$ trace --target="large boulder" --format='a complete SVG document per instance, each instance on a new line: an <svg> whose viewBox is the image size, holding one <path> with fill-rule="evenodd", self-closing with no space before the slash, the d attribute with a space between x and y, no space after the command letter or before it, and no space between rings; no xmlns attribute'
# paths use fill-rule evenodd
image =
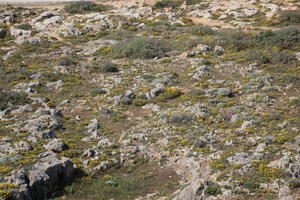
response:
<svg viewBox="0 0 300 200"><path fill-rule="evenodd" d="M14 184L18 186L18 190L14 192L14 199L23 200L43 200L49 198L56 191L62 188L66 183L71 181L73 177L74 173L73 163L69 158L65 157L57 158L56 154L52 153L46 153L41 157L39 162L34 165L33 168L26 173L24 169L21 169L13 173L10 177L6 178L6 181Z"/></svg>

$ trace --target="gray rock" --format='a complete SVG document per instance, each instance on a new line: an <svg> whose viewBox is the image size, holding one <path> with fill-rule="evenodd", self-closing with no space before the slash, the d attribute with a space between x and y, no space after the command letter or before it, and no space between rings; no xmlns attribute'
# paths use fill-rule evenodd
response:
<svg viewBox="0 0 300 200"><path fill-rule="evenodd" d="M2 29L0 29L0 39L3 39L6 35L6 30Z"/></svg>
<svg viewBox="0 0 300 200"><path fill-rule="evenodd" d="M180 191L179 190L179 194L174 197L173 200L200 200L202 199L201 196L203 194L204 188L204 180L200 179L198 179L193 181L189 184L189 185Z"/></svg>
<svg viewBox="0 0 300 200"><path fill-rule="evenodd" d="M243 152L240 152L236 153L232 156L228 158L227 159L230 164L242 164L242 165L250 163L250 160L247 153Z"/></svg>
<svg viewBox="0 0 300 200"><path fill-rule="evenodd" d="M214 51L216 54L216 55L220 56L224 54L225 52L224 48L220 46L215 46Z"/></svg>
<svg viewBox="0 0 300 200"><path fill-rule="evenodd" d="M16 142L15 146L17 150L26 151L32 150L33 149L31 145L28 143L24 141L21 141L17 143Z"/></svg>
<svg viewBox="0 0 300 200"><path fill-rule="evenodd" d="M113 142L112 144L108 138L106 138L101 140L100 140L97 145L99 147L108 147L112 145L113 145Z"/></svg>
<svg viewBox="0 0 300 200"><path fill-rule="evenodd" d="M48 143L45 145L44 144L44 148L48 150L48 151L59 152L60 152L66 149L68 147L59 139L54 139L52 140Z"/></svg>
<svg viewBox="0 0 300 200"><path fill-rule="evenodd" d="M122 105L127 105L131 104L133 99L135 98L135 94L131 91L129 90L130 91L126 91L125 94L117 95L119 96L114 97L114 104L117 105L124 104Z"/></svg>
<svg viewBox="0 0 300 200"><path fill-rule="evenodd" d="M200 104L196 104L194 105L189 107L186 109L194 115L194 116L199 117L205 117L209 116L209 111L207 107Z"/></svg>
<svg viewBox="0 0 300 200"><path fill-rule="evenodd" d="M50 139L57 138L57 137L54 132L55 131L50 130L46 130L42 132L39 136L44 139Z"/></svg>
<svg viewBox="0 0 300 200"><path fill-rule="evenodd" d="M234 122L239 121L243 119L244 119L244 115L240 114L234 114L231 118L231 122Z"/></svg>
<svg viewBox="0 0 300 200"><path fill-rule="evenodd" d="M149 99L153 99L154 98L165 91L164 90L163 88L154 88L150 90L151 91L146 93L146 97Z"/></svg>
<svg viewBox="0 0 300 200"><path fill-rule="evenodd" d="M47 154L47 156L40 159L40 162L36 163L31 170L29 170L27 174L23 169L17 171L13 173L10 177L6 178L7 182L15 184L19 186L18 190L14 192L14 198L21 200L38 200L47 199L52 196L52 194L60 189L60 187L71 181L73 177L74 173L73 163L69 158L63 157L59 160L55 154Z"/></svg>

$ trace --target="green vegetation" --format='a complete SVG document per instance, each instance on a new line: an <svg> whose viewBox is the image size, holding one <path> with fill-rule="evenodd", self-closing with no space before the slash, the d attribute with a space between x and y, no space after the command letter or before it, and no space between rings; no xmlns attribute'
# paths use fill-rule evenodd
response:
<svg viewBox="0 0 300 200"><path fill-rule="evenodd" d="M211 195L215 196L222 193L221 191L221 187L217 184L212 182L209 182L207 187L205 188L204 193L207 195Z"/></svg>
<svg viewBox="0 0 300 200"><path fill-rule="evenodd" d="M156 2L154 6L154 7L159 9L164 8L175 8L180 6L182 4L178 1L168 0L162 0L157 2Z"/></svg>
<svg viewBox="0 0 300 200"><path fill-rule="evenodd" d="M25 93L21 93L7 92L3 90L0 87L0 111L5 110L10 104L14 106L23 105L29 103L30 103L30 101Z"/></svg>
<svg viewBox="0 0 300 200"><path fill-rule="evenodd" d="M256 61L258 64L290 64L295 62L296 60L296 59L295 55L287 52L278 51L266 50L257 49L253 49L253 50L248 51L243 54L242 57L243 58L250 62Z"/></svg>
<svg viewBox="0 0 300 200"><path fill-rule="evenodd" d="M255 46L255 42L254 38L241 31L238 31L230 29L224 29L226 30L222 30L217 33L218 39L215 41L217 45L223 46L225 48L236 51L241 51Z"/></svg>
<svg viewBox="0 0 300 200"><path fill-rule="evenodd" d="M283 25L300 24L300 10L285 10L287 11L282 11L279 13L279 17L278 18L279 22L285 24Z"/></svg>
<svg viewBox="0 0 300 200"><path fill-rule="evenodd" d="M145 59L159 57L163 57L165 54L169 49L168 44L165 42L160 40L156 40L146 37L137 37L135 38L127 39L127 40L119 42L118 44L114 46L110 54L113 58L138 58Z"/></svg>
<svg viewBox="0 0 300 200"><path fill-rule="evenodd" d="M102 4L97 4L93 2L87 1L83 1L79 2L75 2L65 6L64 9L67 12L73 14L83 13L90 12L102 12L107 10L107 6L101 5Z"/></svg>
<svg viewBox="0 0 300 200"><path fill-rule="evenodd" d="M182 93L180 89L174 88L166 88L164 92L162 93L157 97L155 98L160 101L164 101L172 99L179 97Z"/></svg>
<svg viewBox="0 0 300 200"><path fill-rule="evenodd" d="M95 62L93 63L89 66L92 72L98 72L107 73L111 73L118 72L119 71L118 67L114 63L107 61L98 61L100 62Z"/></svg>
<svg viewBox="0 0 300 200"><path fill-rule="evenodd" d="M289 27L281 29L274 31L268 31L262 32L258 35L257 40L260 43L264 45L273 46L275 46L281 49L291 49L300 45L300 29L297 27Z"/></svg>
<svg viewBox="0 0 300 200"><path fill-rule="evenodd" d="M59 57L58 63L59 65L68 66L76 64L72 58L68 57L61 57L60 59Z"/></svg>
<svg viewBox="0 0 300 200"><path fill-rule="evenodd" d="M28 24L21 24L17 26L16 27L16 28L24 30L31 30L32 28L32 26Z"/></svg>
<svg viewBox="0 0 300 200"><path fill-rule="evenodd" d="M105 90L101 88L97 88L92 90L91 90L90 94L93 96L101 95L102 94L106 94L107 93L106 90Z"/></svg>
<svg viewBox="0 0 300 200"><path fill-rule="evenodd" d="M141 196L158 191L160 195L164 194L168 194L176 189L177 185L172 179L168 178L161 174L156 174L155 172L144 169L144 170L137 169L133 168L133 169L128 168L127 172L122 172L126 175L115 172L108 174L102 175L98 177L83 177L78 183L76 182L69 186L65 189L66 195L66 199L74 200L85 199L93 199L106 200L110 199L121 200L129 200L134 199Z"/></svg>

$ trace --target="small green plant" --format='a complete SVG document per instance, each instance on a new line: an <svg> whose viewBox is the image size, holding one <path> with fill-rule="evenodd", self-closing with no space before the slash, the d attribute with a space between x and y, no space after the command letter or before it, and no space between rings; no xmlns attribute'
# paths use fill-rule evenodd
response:
<svg viewBox="0 0 300 200"><path fill-rule="evenodd" d="M72 58L68 57L61 57L60 59L59 57L58 63L59 65L68 66L75 64L77 62L74 62Z"/></svg>
<svg viewBox="0 0 300 200"><path fill-rule="evenodd" d="M251 47L254 47L256 44L254 38L241 31L234 30L230 29L226 29L219 32L218 33L218 39L215 41L217 45L223 46L225 48L236 51L241 51Z"/></svg>
<svg viewBox="0 0 300 200"><path fill-rule="evenodd" d="M32 28L32 26L28 24L21 24L16 27L16 28L24 30L31 30Z"/></svg>
<svg viewBox="0 0 300 200"><path fill-rule="evenodd" d="M114 63L107 61L99 61L101 62L96 62L91 65L90 67L92 72L98 72L107 73L111 73L118 72L119 71L118 67Z"/></svg>
<svg viewBox="0 0 300 200"><path fill-rule="evenodd" d="M93 96L97 96L102 94L106 94L107 92L107 91L101 88L98 88L91 90L90 94Z"/></svg>
<svg viewBox="0 0 300 200"><path fill-rule="evenodd" d="M113 58L125 58L123 57L132 58L138 58L145 59L159 57L163 57L168 50L169 50L168 46L166 42L160 40L156 40L146 37L136 37L138 38L133 38L120 42L116 45L113 48L110 54Z"/></svg>
<svg viewBox="0 0 300 200"><path fill-rule="evenodd" d="M157 2L156 2L154 6L154 7L158 9L165 8L175 8L180 6L180 2L176 1L168 0L162 0Z"/></svg>
<svg viewBox="0 0 300 200"><path fill-rule="evenodd" d="M0 109L1 111L6 109L9 105L10 103L12 106L23 105L27 103L30 103L30 101L25 93L21 93L7 92L0 89Z"/></svg>
<svg viewBox="0 0 300 200"><path fill-rule="evenodd" d="M134 106L142 106L146 105L149 101L147 99L139 98L135 98L132 103Z"/></svg>
<svg viewBox="0 0 300 200"><path fill-rule="evenodd" d="M99 4L93 3L95 2L87 1L81 1L79 2L75 2L65 6L64 9L67 12L73 14L81 13L92 12L102 12L107 10L107 6Z"/></svg>
<svg viewBox="0 0 300 200"><path fill-rule="evenodd" d="M299 24L300 22L300 10L287 10L285 11L281 11L279 14L279 15L278 19L281 24L283 23L284 25Z"/></svg>
<svg viewBox="0 0 300 200"><path fill-rule="evenodd" d="M268 31L262 32L258 35L257 40L259 44L262 44L270 46L275 46L282 49L290 49L294 47L296 47L300 45L300 31L299 27L288 27L279 30L273 31Z"/></svg>
<svg viewBox="0 0 300 200"><path fill-rule="evenodd" d="M210 35L214 34L214 32L212 28L208 26L198 25L195 25L188 27L185 29L183 29L183 31L191 34L197 36L201 36Z"/></svg>
<svg viewBox="0 0 300 200"><path fill-rule="evenodd" d="M204 192L206 195L210 195L215 196L222 193L221 191L221 187L217 184L212 182L209 182L208 186L205 188Z"/></svg>
<svg viewBox="0 0 300 200"><path fill-rule="evenodd" d="M180 89L174 88L166 88L164 92L162 93L157 97L155 98L160 101L165 101L170 99L174 99L180 96L181 96L182 93Z"/></svg>
<svg viewBox="0 0 300 200"><path fill-rule="evenodd" d="M257 49L253 49L249 51L248 51L240 57L246 60L251 62L255 61L260 64L290 64L296 61L296 59L295 55L287 52L280 51L264 50Z"/></svg>

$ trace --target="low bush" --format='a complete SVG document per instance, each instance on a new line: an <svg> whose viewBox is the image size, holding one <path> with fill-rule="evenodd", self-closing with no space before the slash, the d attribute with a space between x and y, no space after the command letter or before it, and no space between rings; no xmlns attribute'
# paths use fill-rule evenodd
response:
<svg viewBox="0 0 300 200"><path fill-rule="evenodd" d="M186 0L186 4L188 5L192 5L201 3L203 1L201 0Z"/></svg>
<svg viewBox="0 0 300 200"><path fill-rule="evenodd" d="M99 61L101 62L96 62L91 65L90 67L92 72L98 72L107 73L111 73L118 72L119 71L118 67L114 63L107 61Z"/></svg>
<svg viewBox="0 0 300 200"><path fill-rule="evenodd" d="M27 103L30 103L30 101L27 96L27 94L23 93L18 93L3 91L1 88L0 90L0 109L1 111L4 110L11 104L12 106L23 105Z"/></svg>
<svg viewBox="0 0 300 200"><path fill-rule="evenodd" d="M64 9L67 12L73 14L81 13L92 12L100 12L105 11L107 10L107 6L88 1L82 1L80 2L75 2L65 6Z"/></svg>
<svg viewBox="0 0 300 200"><path fill-rule="evenodd" d="M178 1L166 0L162 0L157 2L156 2L154 6L154 7L158 9L165 8L175 8L180 6L182 4Z"/></svg>
<svg viewBox="0 0 300 200"><path fill-rule="evenodd" d="M164 101L177 98L178 97L182 95L182 93L180 89L174 88L166 88L165 91L155 98L160 101Z"/></svg>
<svg viewBox="0 0 300 200"><path fill-rule="evenodd" d="M32 28L32 26L28 24L21 24L17 26L16 27L16 28L24 30L31 30Z"/></svg>
<svg viewBox="0 0 300 200"><path fill-rule="evenodd" d="M300 28L296 27L288 27L279 30L273 31L268 31L262 32L258 35L257 40L260 43L271 46L276 46L282 49L288 49L299 46L300 44Z"/></svg>
<svg viewBox="0 0 300 200"><path fill-rule="evenodd" d="M300 10L288 10L284 11L281 11L279 14L279 15L278 19L281 24L287 25L296 24L300 24Z"/></svg>
<svg viewBox="0 0 300 200"><path fill-rule="evenodd" d="M254 47L256 44L256 42L254 38L241 31L238 31L230 29L224 29L226 30L222 30L216 35L218 35L218 39L216 39L215 43L225 48L236 51L241 51L251 47Z"/></svg>
<svg viewBox="0 0 300 200"><path fill-rule="evenodd" d="M260 64L290 64L296 61L296 59L295 55L287 52L279 51L263 50L255 49L254 49L247 52L243 55L242 54L242 58L247 60L248 61L252 62L254 61Z"/></svg>
<svg viewBox="0 0 300 200"><path fill-rule="evenodd" d="M214 30L210 27L208 26L198 25L195 25L188 27L184 29L183 28L183 32L185 32L193 35L198 36L213 35L214 34Z"/></svg>
<svg viewBox="0 0 300 200"><path fill-rule="evenodd" d="M107 92L107 91L101 88L98 88L91 90L90 94L93 96L97 96L102 94L106 94Z"/></svg>
<svg viewBox="0 0 300 200"><path fill-rule="evenodd" d="M210 182L206 188L205 189L204 193L207 195L211 195L215 196L222 193L221 188L218 184Z"/></svg>
<svg viewBox="0 0 300 200"><path fill-rule="evenodd" d="M168 45L166 42L145 37L136 37L138 38L133 38L122 41L117 44L113 47L111 52L109 53L111 57L116 58L125 58L123 57L132 58L138 58L145 59L159 57L163 57L169 49Z"/></svg>
<svg viewBox="0 0 300 200"><path fill-rule="evenodd" d="M75 62L74 62L72 58L68 57L61 57L60 59L59 57L58 64L64 66L69 66L77 63Z"/></svg>

